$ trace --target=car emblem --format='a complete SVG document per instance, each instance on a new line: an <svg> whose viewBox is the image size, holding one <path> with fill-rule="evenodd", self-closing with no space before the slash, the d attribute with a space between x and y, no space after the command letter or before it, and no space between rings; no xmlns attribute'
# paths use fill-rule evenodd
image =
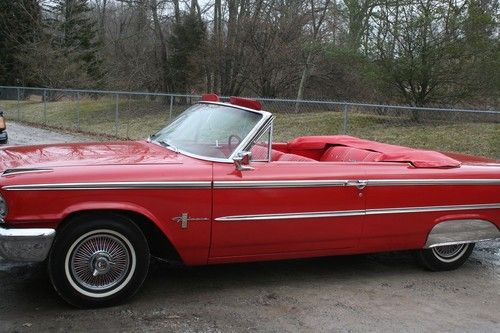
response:
<svg viewBox="0 0 500 333"><path fill-rule="evenodd" d="M172 218L172 220L181 224L181 228L186 229L188 226L188 221L207 221L210 219L208 218L190 218L188 214L189 213L182 213L182 215L177 217Z"/></svg>

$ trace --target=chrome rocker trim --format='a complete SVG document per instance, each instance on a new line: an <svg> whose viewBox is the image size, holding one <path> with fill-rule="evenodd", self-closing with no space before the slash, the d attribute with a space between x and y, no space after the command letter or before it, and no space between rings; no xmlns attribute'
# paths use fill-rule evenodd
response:
<svg viewBox="0 0 500 333"><path fill-rule="evenodd" d="M106 190L129 189L192 189L211 188L211 181L185 181L183 182L123 182L89 183L67 183L45 184L8 185L3 187L2 189L8 191L16 190L20 191L39 190L86 190L95 189Z"/></svg>
<svg viewBox="0 0 500 333"><path fill-rule="evenodd" d="M492 223L488 221L479 219L462 219L458 220L451 220L442 222L435 225L429 234L424 248L431 248L439 246L452 245L468 243L472 243L500 238L500 230Z"/></svg>
<svg viewBox="0 0 500 333"><path fill-rule="evenodd" d="M374 209L360 210L331 211L311 212L287 213L260 214L250 215L243 215L227 216L215 218L215 221L222 222L247 221L277 220L290 219L324 218L335 217L357 216L370 215L393 214L415 213L428 212L452 211L471 210L500 209L500 203L496 203L492 204L459 205L437 206L411 207Z"/></svg>
<svg viewBox="0 0 500 333"><path fill-rule="evenodd" d="M10 260L19 261L27 261L38 262L46 259L51 247L55 234L55 230L47 228L13 229L7 229L0 227L0 257Z"/></svg>

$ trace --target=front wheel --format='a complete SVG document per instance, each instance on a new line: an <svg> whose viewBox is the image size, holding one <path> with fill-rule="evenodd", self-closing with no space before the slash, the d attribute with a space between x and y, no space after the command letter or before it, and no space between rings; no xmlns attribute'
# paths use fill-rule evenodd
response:
<svg viewBox="0 0 500 333"><path fill-rule="evenodd" d="M60 231L52 248L48 263L49 275L53 285L62 298L72 305L79 307L98 307L118 304L135 293L142 284L148 272L150 255L147 241L139 228L131 221L119 215L107 215L105 216L88 216L72 221Z"/></svg>
<svg viewBox="0 0 500 333"><path fill-rule="evenodd" d="M472 252L475 245L475 243L468 243L466 244L460 244L440 246L433 247L429 249L425 249L417 251L417 260L426 268L433 271L443 271L456 269L464 264Z"/></svg>

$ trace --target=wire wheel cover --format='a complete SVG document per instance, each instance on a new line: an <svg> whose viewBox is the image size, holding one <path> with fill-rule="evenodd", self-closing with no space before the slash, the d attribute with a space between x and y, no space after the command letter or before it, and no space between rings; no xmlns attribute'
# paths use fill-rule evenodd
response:
<svg viewBox="0 0 500 333"><path fill-rule="evenodd" d="M126 277L130 269L130 250L124 241L112 234L100 233L93 234L81 240L76 246L71 254L69 265L71 270L71 274L77 284L83 288L93 292L105 291L116 287L120 285Z"/></svg>
<svg viewBox="0 0 500 333"><path fill-rule="evenodd" d="M468 247L468 244L455 244L457 245L452 245L440 246L432 248L433 253L441 260L444 261L452 261L461 257Z"/></svg>

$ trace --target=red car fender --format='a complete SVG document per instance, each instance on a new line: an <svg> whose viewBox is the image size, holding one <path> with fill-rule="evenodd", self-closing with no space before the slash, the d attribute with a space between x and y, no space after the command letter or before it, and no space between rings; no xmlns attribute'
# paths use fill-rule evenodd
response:
<svg viewBox="0 0 500 333"><path fill-rule="evenodd" d="M58 219L59 221L63 221L73 214L80 213L88 211L96 211L115 210L126 211L136 213L142 215L148 219L160 229L164 236L169 240L171 244L175 247L175 245L172 238L171 238L167 229L160 221L155 215L145 208L139 205L133 203L127 202L100 202L82 202L72 205L68 207L63 211ZM60 223L56 224L60 226Z"/></svg>

